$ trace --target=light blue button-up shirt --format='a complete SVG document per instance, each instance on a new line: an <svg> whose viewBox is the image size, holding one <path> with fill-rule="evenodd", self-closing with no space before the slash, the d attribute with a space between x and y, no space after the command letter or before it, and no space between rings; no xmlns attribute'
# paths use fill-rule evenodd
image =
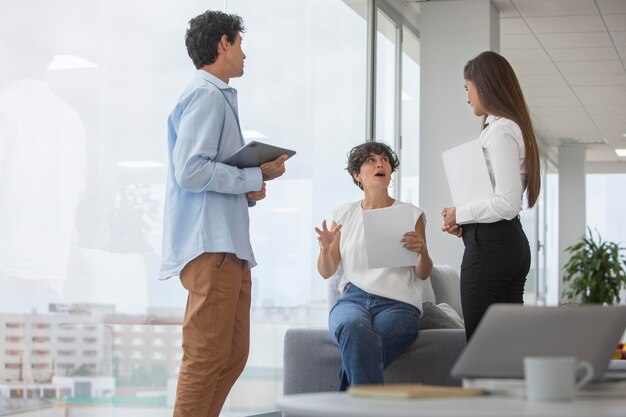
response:
<svg viewBox="0 0 626 417"><path fill-rule="evenodd" d="M247 168L241 169L221 163L244 145L237 114L237 91L216 77L203 70L198 70L168 118L168 150L169 162L164 215L161 279L177 276L187 263L203 253L232 253L252 267L256 265L250 241L248 203L245 193L260 190L262 186L262 174L260 168Z"/></svg>

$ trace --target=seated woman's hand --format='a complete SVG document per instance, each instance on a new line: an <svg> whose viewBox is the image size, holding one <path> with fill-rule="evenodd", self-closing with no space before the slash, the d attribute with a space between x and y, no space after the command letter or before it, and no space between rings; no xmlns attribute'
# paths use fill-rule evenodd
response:
<svg viewBox="0 0 626 417"><path fill-rule="evenodd" d="M336 225L332 230L328 230L326 220L324 220L322 224L322 229L317 228L316 226L315 230L318 235L318 242L321 249L325 251L329 250L335 238L341 229L341 225Z"/></svg>
<svg viewBox="0 0 626 417"><path fill-rule="evenodd" d="M418 235L415 231L411 231L404 234L402 239L403 245L407 250L415 252L420 255L424 255L428 253L428 252L424 238Z"/></svg>

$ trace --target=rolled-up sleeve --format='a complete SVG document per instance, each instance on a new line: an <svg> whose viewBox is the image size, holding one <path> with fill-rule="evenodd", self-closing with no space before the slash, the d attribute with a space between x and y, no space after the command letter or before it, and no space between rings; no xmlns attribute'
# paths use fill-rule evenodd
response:
<svg viewBox="0 0 626 417"><path fill-rule="evenodd" d="M178 133L172 156L175 179L181 187L195 193L210 191L228 194L242 194L247 192L260 190L262 186L262 176L260 168L247 168L241 169L215 161L218 151L221 134L223 128L225 107L224 99L219 91L197 89L190 97L181 116Z"/></svg>

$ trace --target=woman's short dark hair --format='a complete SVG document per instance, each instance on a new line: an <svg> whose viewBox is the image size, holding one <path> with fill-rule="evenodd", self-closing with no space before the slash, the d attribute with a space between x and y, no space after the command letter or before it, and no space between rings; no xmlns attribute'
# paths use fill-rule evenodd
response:
<svg viewBox="0 0 626 417"><path fill-rule="evenodd" d="M354 177L354 174L360 173L360 169L364 162L369 158L371 153L378 155L386 155L391 166L391 172L393 173L399 166L399 159L395 152L386 144L379 142L373 142L369 141L354 147L348 154L347 170L355 184L362 189L362 187Z"/></svg>
<svg viewBox="0 0 626 417"><path fill-rule="evenodd" d="M234 14L227 14L220 11L208 11L191 19L186 33L185 40L187 51L197 69L215 62L218 55L218 50L217 46L223 35L226 35L229 43L234 43L238 33L245 31L242 18Z"/></svg>

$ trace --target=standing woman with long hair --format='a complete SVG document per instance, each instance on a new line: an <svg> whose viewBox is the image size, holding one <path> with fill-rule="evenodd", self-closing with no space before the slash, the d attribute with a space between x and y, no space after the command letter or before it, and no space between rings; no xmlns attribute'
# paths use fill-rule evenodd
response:
<svg viewBox="0 0 626 417"><path fill-rule="evenodd" d="M475 115L483 118L480 139L494 191L494 197L475 203L443 209L443 231L463 238L465 247L461 268L461 294L467 339L469 340L488 307L494 303L523 303L524 287L531 260L530 248L519 217L522 207L523 194L526 190L528 208L536 204L541 186L540 163L538 148L527 107L517 78L511 66L506 59L497 53L485 51L466 63L464 68L465 90Z"/></svg>

